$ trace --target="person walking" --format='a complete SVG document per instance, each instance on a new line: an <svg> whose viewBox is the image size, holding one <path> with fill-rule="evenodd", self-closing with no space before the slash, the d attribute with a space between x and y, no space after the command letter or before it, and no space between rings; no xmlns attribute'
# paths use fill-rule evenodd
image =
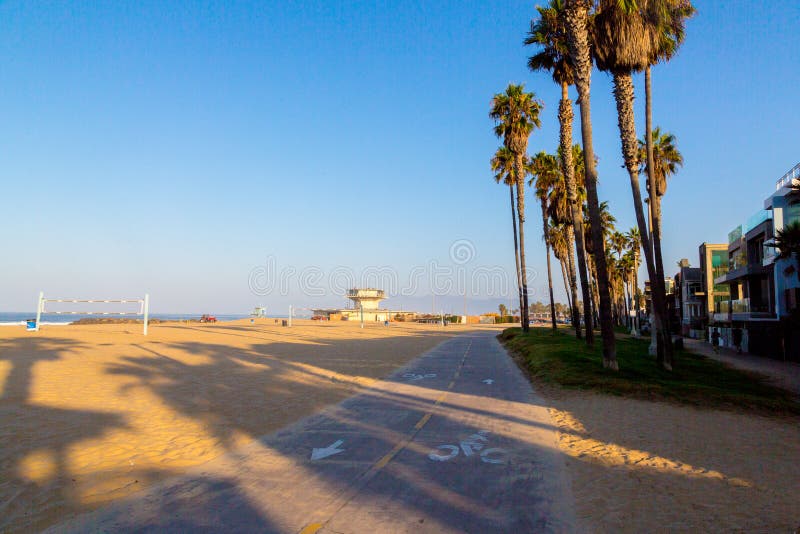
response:
<svg viewBox="0 0 800 534"><path fill-rule="evenodd" d="M737 326L732 330L733 342L734 345L737 349L737 353L740 354L742 353L742 329Z"/></svg>
<svg viewBox="0 0 800 534"><path fill-rule="evenodd" d="M716 327L712 332L711 337L713 348L714 353L718 354L719 352L720 335L719 331Z"/></svg>

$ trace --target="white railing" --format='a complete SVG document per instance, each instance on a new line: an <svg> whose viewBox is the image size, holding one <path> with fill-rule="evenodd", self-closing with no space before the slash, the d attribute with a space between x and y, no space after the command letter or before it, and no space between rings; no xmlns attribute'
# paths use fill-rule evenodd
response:
<svg viewBox="0 0 800 534"><path fill-rule="evenodd" d="M800 179L800 162L793 167L776 182L776 191L791 184L792 179Z"/></svg>

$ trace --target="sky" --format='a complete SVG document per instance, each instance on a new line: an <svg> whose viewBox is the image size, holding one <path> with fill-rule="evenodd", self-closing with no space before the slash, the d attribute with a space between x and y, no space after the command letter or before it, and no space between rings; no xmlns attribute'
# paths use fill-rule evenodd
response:
<svg viewBox="0 0 800 534"><path fill-rule="evenodd" d="M0 267L0 311L32 311L39 290L52 297L105 298L149 295L155 313L247 313L258 303L279 314L289 307L342 306L341 288L375 281L393 296L386 304L393 308L461 310L465 291L470 314L510 301L513 289L501 281L513 278L514 264L507 189L494 183L488 162L498 145L488 114L490 98L511 83L523 83L543 101L542 126L531 135L529 153L556 150L559 89L546 74L528 72L525 61L533 51L522 44L536 5L528 1L163 1L33 2L0 0L0 205L4 226ZM664 256L667 273L680 257L697 265L700 242L725 242L728 231L762 207L776 180L798 161L800 47L795 45L800 3L696 0L698 15L688 23L686 42L671 63L653 68L654 123L675 134L686 164L671 181L664 202ZM592 91L594 142L599 161L600 199L608 201L622 231L635 225L630 186L622 161L610 75L594 71ZM539 209L529 190L526 230L532 300L546 300L547 278ZM640 136L644 125L643 77L637 75L637 125ZM565 301L560 269L553 263L556 300Z"/></svg>

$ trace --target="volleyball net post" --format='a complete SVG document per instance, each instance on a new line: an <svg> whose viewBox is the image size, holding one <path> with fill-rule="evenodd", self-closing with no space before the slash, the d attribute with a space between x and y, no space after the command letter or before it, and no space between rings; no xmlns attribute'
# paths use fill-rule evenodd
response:
<svg viewBox="0 0 800 534"><path fill-rule="evenodd" d="M34 331L39 331L41 322L41 317L43 313L51 313L57 315L111 315L126 316L130 315L143 317L143 335L148 335L149 313L149 294L145 294L143 298L133 299L85 299L45 298L44 293L40 291L36 313L36 322ZM117 312L109 311L98 311L78 310L62 311L47 311L46 308L47 303L88 304L139 304L139 311L121 311Z"/></svg>

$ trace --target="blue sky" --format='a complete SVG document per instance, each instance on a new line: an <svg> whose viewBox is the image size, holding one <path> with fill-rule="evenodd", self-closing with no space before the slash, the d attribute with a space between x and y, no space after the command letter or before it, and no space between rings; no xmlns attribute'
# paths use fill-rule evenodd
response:
<svg viewBox="0 0 800 534"><path fill-rule="evenodd" d="M493 183L487 162L497 146L487 114L490 97L511 82L523 82L545 102L541 128L531 136L530 152L556 149L558 89L546 75L527 72L523 41L535 2L382 1L180 2L28 2L0 1L0 202L5 227L0 271L0 310L31 310L39 289L53 296L106 297L150 294L156 312L244 312L262 302L278 313L291 302L299 306L340 304L334 295L303 295L291 279L286 294L254 295L248 283L252 272L272 257L279 270L292 266L298 274L319 267L324 281L337 266L361 274L365 268L392 266L404 281L415 266L451 265L451 244L468 239L475 255L464 269L500 266L513 273L507 190ZM654 69L654 123L676 134L687 164L672 181L664 201L664 255L668 270L682 256L696 264L699 243L724 241L728 231L758 209L780 175L798 161L800 49L795 43L800 4L783 2L697 1L698 15L689 23L686 43L672 63ZM622 230L634 225L630 188L622 163L609 75L594 73L593 116L601 199L608 200ZM538 206L528 203L528 264L539 273L533 282L534 300L545 298L546 276ZM429 289L422 283L412 296L392 302L409 307L428 300ZM554 271L558 298L564 300L559 269ZM641 134L644 94L636 107Z"/></svg>

